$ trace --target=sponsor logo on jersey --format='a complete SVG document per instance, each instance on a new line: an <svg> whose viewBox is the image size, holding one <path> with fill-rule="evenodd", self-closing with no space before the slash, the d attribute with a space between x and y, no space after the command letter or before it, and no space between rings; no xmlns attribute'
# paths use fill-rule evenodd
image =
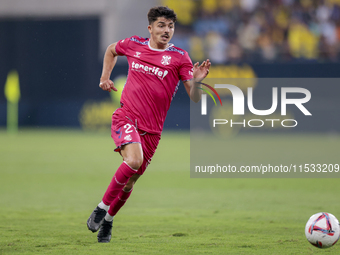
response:
<svg viewBox="0 0 340 255"><path fill-rule="evenodd" d="M137 52L136 50L136 54L134 56L138 58L140 58L140 56L141 52Z"/></svg>
<svg viewBox="0 0 340 255"><path fill-rule="evenodd" d="M193 67L190 71L189 69L189 75L192 75L193 77L193 73L194 69Z"/></svg>
<svg viewBox="0 0 340 255"><path fill-rule="evenodd" d="M162 56L161 64L165 65L169 65L170 64L171 56L170 56L164 55L166 56Z"/></svg>
<svg viewBox="0 0 340 255"><path fill-rule="evenodd" d="M128 135L124 137L124 140L131 141L132 139L131 135Z"/></svg>
<svg viewBox="0 0 340 255"><path fill-rule="evenodd" d="M132 62L132 70L133 70L141 72L148 74L152 74L157 76L162 79L168 74L168 72L167 70L163 70L157 67L153 66L147 66L147 65L134 62Z"/></svg>

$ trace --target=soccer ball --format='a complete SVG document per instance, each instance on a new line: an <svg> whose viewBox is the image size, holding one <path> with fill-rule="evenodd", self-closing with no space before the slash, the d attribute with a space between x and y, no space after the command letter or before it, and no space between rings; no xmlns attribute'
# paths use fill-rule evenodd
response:
<svg viewBox="0 0 340 255"><path fill-rule="evenodd" d="M328 248L334 245L339 239L340 235L339 227L339 222L335 216L329 213L324 212L320 212L311 216L308 221L305 227L305 234L308 241L313 245L319 248Z"/></svg>

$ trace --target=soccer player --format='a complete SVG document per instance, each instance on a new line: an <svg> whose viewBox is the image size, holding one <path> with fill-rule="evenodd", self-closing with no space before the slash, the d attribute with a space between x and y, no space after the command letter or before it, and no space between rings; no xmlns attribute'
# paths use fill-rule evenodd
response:
<svg viewBox="0 0 340 255"><path fill-rule="evenodd" d="M200 66L198 62L193 66L187 52L169 43L174 33L176 18L175 12L167 7L160 6L149 9L148 15L150 38L142 38L136 35L109 45L104 56L102 73L99 86L104 91L117 91L110 77L118 56L126 55L129 65L128 77L121 96L121 107L113 113L112 118L111 135L116 145L115 151L121 154L123 161L115 173L101 201L90 216L87 222L88 229L94 232L99 231L97 237L99 242L109 242L111 238L111 232L113 218L129 197L136 181L144 172L150 162L159 142L165 119L172 100L178 89L179 81L183 81L186 90L193 102L198 102L201 97L201 90L196 88L199 82L207 76L211 64L209 60L204 61Z"/></svg>

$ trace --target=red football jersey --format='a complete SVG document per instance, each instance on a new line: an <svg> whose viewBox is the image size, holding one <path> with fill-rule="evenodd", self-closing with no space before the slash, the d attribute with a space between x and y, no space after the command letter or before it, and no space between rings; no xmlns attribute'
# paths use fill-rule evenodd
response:
<svg viewBox="0 0 340 255"><path fill-rule="evenodd" d="M162 132L164 122L172 100L178 90L179 80L185 81L193 78L193 64L187 52L173 45L171 45L164 50L155 49L151 48L148 38L142 38L138 36L134 36L118 41L115 49L118 55L126 55L129 65L129 70L126 83L122 92L121 101L122 108L126 111L128 116L135 122L137 119L137 127L140 129L149 133L158 134Z"/></svg>

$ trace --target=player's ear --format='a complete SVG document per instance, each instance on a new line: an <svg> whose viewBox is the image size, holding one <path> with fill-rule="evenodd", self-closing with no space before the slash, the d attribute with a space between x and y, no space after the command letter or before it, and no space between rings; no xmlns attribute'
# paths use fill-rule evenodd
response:
<svg viewBox="0 0 340 255"><path fill-rule="evenodd" d="M147 27L150 33L152 32L152 26L151 25L147 25L149 26Z"/></svg>

